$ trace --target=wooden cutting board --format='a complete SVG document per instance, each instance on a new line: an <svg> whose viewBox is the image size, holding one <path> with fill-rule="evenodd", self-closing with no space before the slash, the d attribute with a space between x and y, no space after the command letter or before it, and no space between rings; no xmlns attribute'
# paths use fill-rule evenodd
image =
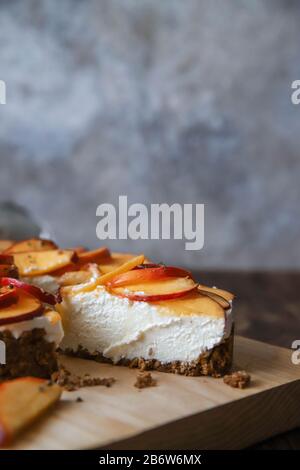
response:
<svg viewBox="0 0 300 470"><path fill-rule="evenodd" d="M124 367L119 367L83 360L63 357L62 361L68 369L80 375L88 372L92 375L106 377L114 376L117 382L110 388L102 386L81 389L75 392L64 392L62 400L55 409L33 427L17 441L14 448L23 449L74 449L99 448L122 449L170 449L175 448L186 449L190 448L207 449L240 449L277 434L291 429L300 425L300 365L293 365L291 361L291 351L240 337L235 339L235 364L238 368L247 370L251 374L253 382L249 388L242 390L232 388L224 384L222 379L199 377L184 377L170 374L154 372L153 377L157 378L157 386L140 390L134 387L137 371ZM75 402L80 395L84 402Z"/></svg>

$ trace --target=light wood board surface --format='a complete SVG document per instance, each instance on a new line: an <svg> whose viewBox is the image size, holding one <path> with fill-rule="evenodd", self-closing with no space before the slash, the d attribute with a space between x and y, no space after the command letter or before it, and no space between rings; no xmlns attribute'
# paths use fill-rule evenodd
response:
<svg viewBox="0 0 300 470"><path fill-rule="evenodd" d="M204 377L185 377L171 374L154 372L152 374L157 380L157 386L140 390L133 386L137 375L137 370L71 358L63 357L62 361L68 369L79 375L89 373L96 376L116 378L116 382L110 389L102 386L81 389L75 392L65 392L61 402L45 417L18 439L13 448L20 449L79 449L96 448L125 449L193 448L204 449L239 449L300 425L300 367L291 363L291 351L240 337L235 340L235 366L250 373L253 381L250 387L244 390L234 389L224 384L222 380ZM84 402L76 402L76 397L81 397Z"/></svg>

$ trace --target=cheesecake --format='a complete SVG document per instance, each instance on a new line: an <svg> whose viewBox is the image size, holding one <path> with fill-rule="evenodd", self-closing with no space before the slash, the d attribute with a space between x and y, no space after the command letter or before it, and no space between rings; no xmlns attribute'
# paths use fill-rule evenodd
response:
<svg viewBox="0 0 300 470"><path fill-rule="evenodd" d="M58 370L56 350L63 337L63 331L61 318L54 306L58 300L55 296L44 291L35 286L25 283L18 279L18 271L12 263L14 258L0 254L0 262L6 262L0 266L0 302L0 381L25 376L31 376L43 378L50 378L52 373Z"/></svg>
<svg viewBox="0 0 300 470"><path fill-rule="evenodd" d="M60 346L64 353L105 362L192 376L207 375L218 377L225 374L231 368L233 343L232 294L226 291L197 284L189 273L183 269L153 264L145 263L142 255L126 262L114 270L90 279L87 283L65 286L60 289L62 301L58 308L63 320L65 334Z"/></svg>
<svg viewBox="0 0 300 470"><path fill-rule="evenodd" d="M2 254L12 256L23 282L49 291L55 295L59 292L60 303L54 306L61 316L57 318L56 327L60 332L54 342L63 353L104 362L193 376L202 375L221 376L228 372L232 364L233 341L233 324L232 304L234 296L228 291L198 284L190 273L184 269L152 263L142 255L112 253L104 247L89 251L79 247L72 249L60 249L52 241L33 239L12 244ZM61 322L65 333L62 337ZM51 338L46 333L46 341Z"/></svg>

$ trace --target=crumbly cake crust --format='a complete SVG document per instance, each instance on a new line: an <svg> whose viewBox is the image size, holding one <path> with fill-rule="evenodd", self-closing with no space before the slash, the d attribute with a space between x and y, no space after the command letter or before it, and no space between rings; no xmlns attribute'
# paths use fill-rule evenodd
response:
<svg viewBox="0 0 300 470"><path fill-rule="evenodd" d="M134 386L139 389L147 388L149 387L156 386L157 382L156 379L153 378L150 372L142 371L140 371L137 376Z"/></svg>
<svg viewBox="0 0 300 470"><path fill-rule="evenodd" d="M5 342L6 350L6 365L0 365L0 381L25 376L30 376L49 379L53 373L58 370L58 367L55 343L50 343L45 339L46 333L44 329L33 329L33 330L23 332L17 340L8 329L0 332L0 340Z"/></svg>
<svg viewBox="0 0 300 470"><path fill-rule="evenodd" d="M250 384L251 378L250 374L245 371L236 371L224 376L223 379L224 383L234 388L238 388L242 389L247 387Z"/></svg>
<svg viewBox="0 0 300 470"><path fill-rule="evenodd" d="M232 365L233 349L233 329L230 336L221 343L212 349L207 351L199 356L198 359L190 362L175 361L167 363L163 363L155 359L147 360L141 358L127 359L123 358L115 365L123 365L132 368L138 368L143 371L150 370L158 370L156 371L178 374L188 376L206 376L221 377L225 374L230 371ZM100 353L97 352L92 354L86 349L79 345L77 351L73 351L69 349L64 350L63 353L81 358L94 360L98 362L113 363L110 359L106 358Z"/></svg>

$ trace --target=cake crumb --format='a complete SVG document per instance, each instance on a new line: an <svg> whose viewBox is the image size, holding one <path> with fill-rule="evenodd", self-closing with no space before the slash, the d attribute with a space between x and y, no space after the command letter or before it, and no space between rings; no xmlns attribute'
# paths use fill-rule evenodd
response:
<svg viewBox="0 0 300 470"><path fill-rule="evenodd" d="M99 386L103 386L110 387L115 382L115 378L111 377L107 378L95 377L91 377L88 373L83 377L72 375L70 371L69 371L62 365L61 365L58 373L52 378L56 383L61 386L67 391L74 391L84 387Z"/></svg>
<svg viewBox="0 0 300 470"><path fill-rule="evenodd" d="M76 402L81 403L79 402L83 402L83 400L80 396L76 398Z"/></svg>
<svg viewBox="0 0 300 470"><path fill-rule="evenodd" d="M137 376L136 382L135 382L134 386L139 389L145 388L153 386L156 386L157 382L152 376L150 372L139 372Z"/></svg>
<svg viewBox="0 0 300 470"><path fill-rule="evenodd" d="M239 371L233 372L232 373L224 376L223 379L224 383L234 388L238 388L243 389L247 387L250 384L251 378L250 374L243 370Z"/></svg>

